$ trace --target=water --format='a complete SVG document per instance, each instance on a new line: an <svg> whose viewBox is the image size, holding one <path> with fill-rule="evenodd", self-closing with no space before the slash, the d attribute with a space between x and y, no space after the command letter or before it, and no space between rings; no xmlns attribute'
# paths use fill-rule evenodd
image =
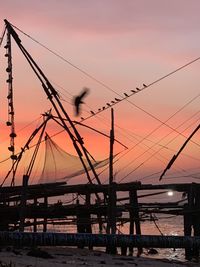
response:
<svg viewBox="0 0 200 267"><path fill-rule="evenodd" d="M141 228L142 234L147 235L159 235L162 233L163 235L182 236L183 234L183 218L182 216L178 216L160 215L162 216L157 216L158 220L156 221L157 227L156 227L154 222L152 221L146 221L141 223ZM143 252L143 256L153 258L159 258L163 259L174 260L185 261L184 249L156 249L158 252L158 254L152 255L148 255L147 251L149 250L144 248ZM72 225L49 225L48 228L49 231L58 232L72 233L77 232L76 226ZM118 231L122 232L124 234L128 234L129 230L129 225L127 222L126 224L119 226L118 227ZM98 225L93 225L93 233L98 233ZM136 255L137 251L137 249L135 249L135 254L133 255ZM102 247L102 249L98 248L98 250L104 250Z"/></svg>

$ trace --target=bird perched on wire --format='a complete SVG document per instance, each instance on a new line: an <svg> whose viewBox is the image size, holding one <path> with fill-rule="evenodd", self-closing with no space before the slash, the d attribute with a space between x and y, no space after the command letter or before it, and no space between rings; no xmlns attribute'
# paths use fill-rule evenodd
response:
<svg viewBox="0 0 200 267"><path fill-rule="evenodd" d="M73 100L73 104L75 107L75 113L77 117L80 113L80 108L81 104L85 104L84 103L82 100L89 94L89 88L85 87L84 87L81 93L80 94L80 95L74 97Z"/></svg>

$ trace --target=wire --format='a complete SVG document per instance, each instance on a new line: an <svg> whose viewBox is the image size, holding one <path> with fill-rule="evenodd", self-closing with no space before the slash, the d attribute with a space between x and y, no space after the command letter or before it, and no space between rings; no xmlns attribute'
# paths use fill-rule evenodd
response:
<svg viewBox="0 0 200 267"><path fill-rule="evenodd" d="M1 35L0 40L0 48L1 46L2 45L5 34L6 30L6 27L4 27L4 28Z"/></svg>
<svg viewBox="0 0 200 267"><path fill-rule="evenodd" d="M94 77L80 68L76 66L72 63L53 51L36 40L22 31L18 28L13 25L13 27L14 27L27 36L37 43L39 44L49 51L63 60L72 66L86 75L92 79L99 83L103 86L110 90L116 94L119 95L118 93L117 93L111 88L100 81L98 80ZM186 67L200 59L200 57L199 57L180 67L164 76L160 78L139 90L140 91L147 88L147 87L151 86L156 83L162 80L180 70ZM164 124L170 128L174 129L168 125L164 123L160 120L150 113L139 107L133 103L127 100L127 98L125 98L121 100L126 100L131 104L143 111L150 116L157 120L163 124ZM120 102L116 102L112 105L119 103ZM135 92L130 95L137 93ZM129 95L128 97L130 97Z"/></svg>
<svg viewBox="0 0 200 267"><path fill-rule="evenodd" d="M152 155L146 160L140 164L120 180L120 182L126 178L131 174L137 170L139 168L144 165L145 161L146 162L154 156L160 151L173 141L179 136L177 135L176 137L171 140L164 146L163 146ZM131 164L137 159L154 147L157 143L158 144L173 132L171 130L171 132L162 138L157 142L155 143L145 151L136 158L133 160L120 170L121 171L126 168ZM144 138L136 144L119 157L119 158L115 160L114 164L126 155L136 147L136 146L141 144L146 138ZM181 127L181 126L199 113L199 111L194 114L188 119L179 125L177 128ZM198 97L200 96L200 94L191 100L186 104L183 106L185 107L193 101ZM182 107L172 116L169 117L168 120L174 116L184 108ZM188 129L191 125L188 126L184 131ZM101 173L108 169L108 167L101 172ZM149 136L152 132L148 135L146 136ZM192 125L194 124L193 122ZM155 128L153 131L154 132Z"/></svg>
<svg viewBox="0 0 200 267"><path fill-rule="evenodd" d="M88 117L88 118L92 117L101 112L119 103L123 100L127 100L127 102L134 106L148 115L163 124L172 129L174 129L165 122L163 122L158 118L149 112L138 106L129 100L127 98L143 90L148 88L153 85L172 75L181 70L189 66L194 63L200 59L200 57L198 57L193 60L179 67L165 75L161 77L149 84L144 86L138 90L133 92L128 96L124 98L123 98L119 101L117 101L109 106L105 107L105 109L97 112ZM38 41L34 38L17 27L11 24L13 27L32 40L62 60L85 75L98 83L110 91L111 91L120 97L122 96L109 86L104 83L93 76L81 68L77 66L59 54L55 52L51 49L49 48L45 45Z"/></svg>
<svg viewBox="0 0 200 267"><path fill-rule="evenodd" d="M131 171L125 176L120 180L120 182L125 179L131 174L134 172L140 167L154 156L163 149L162 146L161 148L148 158L139 165L133 170ZM125 166L124 168L126 168L131 164L137 159L145 153L146 153L146 151L144 152L135 159ZM166 145L168 145L178 137L178 135L176 136L167 143ZM170 133L168 134L159 141L159 142L168 136ZM185 129L184 130L184 131L191 127L191 125L190 125ZM182 124L177 127L179 127L183 125L183 122ZM182 169L183 172L186 172L184 171L186 170Z"/></svg>

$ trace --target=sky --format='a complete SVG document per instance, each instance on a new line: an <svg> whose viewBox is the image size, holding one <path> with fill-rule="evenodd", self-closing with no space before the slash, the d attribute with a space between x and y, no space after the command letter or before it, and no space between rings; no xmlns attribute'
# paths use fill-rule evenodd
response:
<svg viewBox="0 0 200 267"><path fill-rule="evenodd" d="M39 1L11 0L1 1L0 18L0 28L3 32L5 19L30 36L62 57L62 60L22 33L17 31L23 44L33 57L62 96L64 107L72 119L81 120L74 115L72 100L84 87L90 88L90 93L85 100L81 116L87 118L90 114L90 110L96 112L116 98L124 99L124 93L130 94L130 89L143 88L143 84L148 85L189 62L199 57L200 38L199 31L200 20L199 16L200 2L196 0L189 1L181 0L170 1L150 0L106 0L65 1L57 0ZM146 183L159 183L159 175L164 169L168 162L199 123L199 88L200 84L199 73L200 61L197 61L185 68L122 101L114 105L115 123L115 137L129 148L125 152L123 147L115 142L114 150L120 157L114 166L115 180L125 182L139 180ZM16 129L16 148L20 149L35 127L38 127L40 115L52 107L40 85L16 45L13 43L13 75ZM199 133L197 133L165 177L162 182L181 182L190 180L198 182L199 170ZM1 105L0 117L1 129L0 144L2 153L0 161L10 156L7 150L9 144L9 129L5 125L7 118L7 89L5 69L6 65L5 50L2 45L0 49L1 70L0 81L1 89L0 93ZM109 140L79 126L80 133L84 138L85 146L97 160L106 159L109 154ZM86 120L85 123L109 135L110 127L110 108ZM55 141L71 154L75 154L73 147L66 134L62 134L55 137ZM51 124L48 129L49 134L56 134L60 129L55 124ZM2 164L1 173L2 178L8 168L10 161ZM101 176L103 183L107 178L106 170ZM21 174L28 168L21 165ZM37 166L40 170L41 157ZM80 178L71 182L80 182ZM90 75L85 75L80 69Z"/></svg>

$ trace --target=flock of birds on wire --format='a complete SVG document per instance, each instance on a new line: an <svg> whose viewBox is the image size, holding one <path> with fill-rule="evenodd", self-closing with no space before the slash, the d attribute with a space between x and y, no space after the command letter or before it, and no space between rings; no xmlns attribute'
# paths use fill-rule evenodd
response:
<svg viewBox="0 0 200 267"><path fill-rule="evenodd" d="M95 112L91 110L90 112L92 116L106 109L107 108L109 108L114 105L118 102L122 101L136 93L146 88L148 86L145 84L143 84L143 88L138 88L137 86L135 90L130 90L131 92L131 94L124 93L124 97L120 98L118 98L116 97L115 99L108 103L106 103L106 105L101 108L99 108L97 112ZM74 97L73 102L73 104L75 108L75 115L78 116L80 115L81 111L81 105L86 103L82 100L89 94L89 88L85 87L84 87L80 94ZM85 118L81 117L82 120L85 120L83 119Z"/></svg>

